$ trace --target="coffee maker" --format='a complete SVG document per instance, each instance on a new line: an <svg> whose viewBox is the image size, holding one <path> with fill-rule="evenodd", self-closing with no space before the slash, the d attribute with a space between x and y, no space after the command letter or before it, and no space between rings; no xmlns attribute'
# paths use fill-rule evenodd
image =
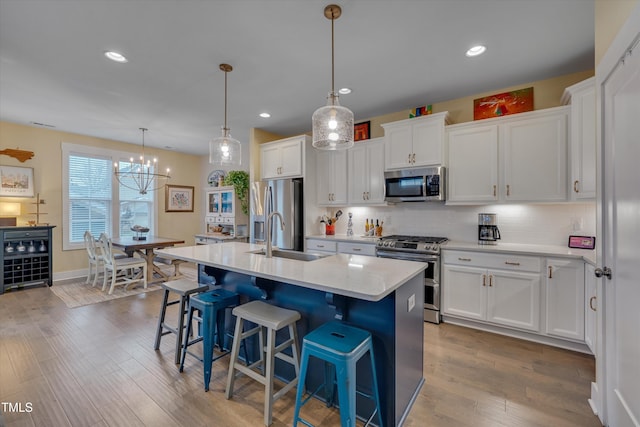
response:
<svg viewBox="0 0 640 427"><path fill-rule="evenodd" d="M501 239L499 230L496 224L496 214L488 213L479 213L478 216L478 244L489 245L497 245L497 240Z"/></svg>

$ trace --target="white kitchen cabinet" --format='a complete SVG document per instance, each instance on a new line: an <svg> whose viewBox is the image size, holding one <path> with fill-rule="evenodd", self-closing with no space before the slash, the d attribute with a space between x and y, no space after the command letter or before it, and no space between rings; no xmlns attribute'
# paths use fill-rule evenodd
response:
<svg viewBox="0 0 640 427"><path fill-rule="evenodd" d="M348 203L351 205L362 205L379 204L384 203L384 138L377 138L366 142L362 142L357 144L352 148L348 150Z"/></svg>
<svg viewBox="0 0 640 427"><path fill-rule="evenodd" d="M452 202L493 202L498 200L497 188L498 184L498 125L494 125L454 128L447 130L448 158L448 190L447 201Z"/></svg>
<svg viewBox="0 0 640 427"><path fill-rule="evenodd" d="M536 332L540 331L540 263L538 258L534 257L503 255L456 251L445 251L443 258L443 314L450 315Z"/></svg>
<svg viewBox="0 0 640 427"><path fill-rule="evenodd" d="M348 242L342 242L338 241L337 244L337 253L351 254L372 256L376 256L376 245L372 243Z"/></svg>
<svg viewBox="0 0 640 427"><path fill-rule="evenodd" d="M317 204L321 206L329 206L333 205L344 206L347 204L347 150L327 150L316 152L316 166Z"/></svg>
<svg viewBox="0 0 640 427"><path fill-rule="evenodd" d="M432 166L439 166L443 164L443 154L445 125L449 123L449 117L448 112L443 112L384 124L380 125L384 128L385 136L385 170L403 169L409 167Z"/></svg>
<svg viewBox="0 0 640 427"><path fill-rule="evenodd" d="M584 323L585 319L584 292L585 281L584 272L584 262L575 259L559 258L546 258L546 334L580 341L584 340Z"/></svg>
<svg viewBox="0 0 640 427"><path fill-rule="evenodd" d="M571 111L570 122L570 165L571 169L570 180L570 188L571 200L577 201L595 199L596 193L596 106L595 81L593 77L565 89L562 99L563 104L570 104Z"/></svg>
<svg viewBox="0 0 640 427"><path fill-rule="evenodd" d="M300 177L304 176L304 166L305 146L310 138L306 134L294 137L262 144L260 145L261 175L261 180Z"/></svg>
<svg viewBox="0 0 640 427"><path fill-rule="evenodd" d="M501 182L499 190L504 200L521 202L526 201L567 201L567 131L568 111L566 107L558 107L552 109L542 110L520 120L509 121L499 127L499 137L501 146L503 163Z"/></svg>
<svg viewBox="0 0 640 427"><path fill-rule="evenodd" d="M306 241L307 247L307 251L311 252L336 253L337 249L337 242L333 241L329 241L325 239L307 239Z"/></svg>
<svg viewBox="0 0 640 427"><path fill-rule="evenodd" d="M448 177L448 203L453 204L486 203L491 202L546 202L567 200L567 131L568 107L558 107L483 121L479 123L466 123L447 127Z"/></svg>
<svg viewBox="0 0 640 427"><path fill-rule="evenodd" d="M584 269L585 278L584 282L585 286L585 342L593 354L597 356L596 352L597 336L597 312L598 308L597 291L597 281L595 277L595 266L584 262Z"/></svg>

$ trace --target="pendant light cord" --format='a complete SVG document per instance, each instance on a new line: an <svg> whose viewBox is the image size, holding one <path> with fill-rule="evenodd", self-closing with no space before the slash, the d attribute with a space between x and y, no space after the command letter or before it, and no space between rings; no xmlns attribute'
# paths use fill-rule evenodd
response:
<svg viewBox="0 0 640 427"><path fill-rule="evenodd" d="M332 10L331 27L331 41L332 63L332 97L335 97L334 72L335 67L334 62L334 21L335 21L333 8Z"/></svg>
<svg viewBox="0 0 640 427"><path fill-rule="evenodd" d="M224 128L226 131L227 127L227 75L228 73L229 72L225 71L225 92L224 100L225 98L224 107Z"/></svg>

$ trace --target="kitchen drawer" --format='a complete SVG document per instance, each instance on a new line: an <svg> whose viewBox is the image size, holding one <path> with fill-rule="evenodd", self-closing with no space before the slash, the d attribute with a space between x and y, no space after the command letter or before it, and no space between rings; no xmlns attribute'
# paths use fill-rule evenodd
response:
<svg viewBox="0 0 640 427"><path fill-rule="evenodd" d="M541 260L539 257L518 255L514 254L505 254L472 252L452 251L447 250L443 252L443 264L450 264L464 265L476 267L498 269L517 271L526 271L539 273L541 270Z"/></svg>
<svg viewBox="0 0 640 427"><path fill-rule="evenodd" d="M358 243L338 242L337 247L337 252L339 253L354 254L372 256L376 256L376 248L375 244Z"/></svg>
<svg viewBox="0 0 640 427"><path fill-rule="evenodd" d="M13 239L37 239L48 238L48 230L36 230L34 231L6 231L4 234L6 240Z"/></svg>
<svg viewBox="0 0 640 427"><path fill-rule="evenodd" d="M333 241L319 240L311 239L307 239L307 251L318 251L331 252L335 253L337 250L337 242Z"/></svg>

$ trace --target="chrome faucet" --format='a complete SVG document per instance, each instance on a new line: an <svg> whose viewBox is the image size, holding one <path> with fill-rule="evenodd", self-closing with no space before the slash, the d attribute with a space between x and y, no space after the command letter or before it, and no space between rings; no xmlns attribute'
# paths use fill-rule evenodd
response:
<svg viewBox="0 0 640 427"><path fill-rule="evenodd" d="M284 230L284 221L282 216L278 211L273 211L268 215L265 226L266 253L266 258L272 258L272 220L273 216L277 216L279 218L281 230Z"/></svg>

